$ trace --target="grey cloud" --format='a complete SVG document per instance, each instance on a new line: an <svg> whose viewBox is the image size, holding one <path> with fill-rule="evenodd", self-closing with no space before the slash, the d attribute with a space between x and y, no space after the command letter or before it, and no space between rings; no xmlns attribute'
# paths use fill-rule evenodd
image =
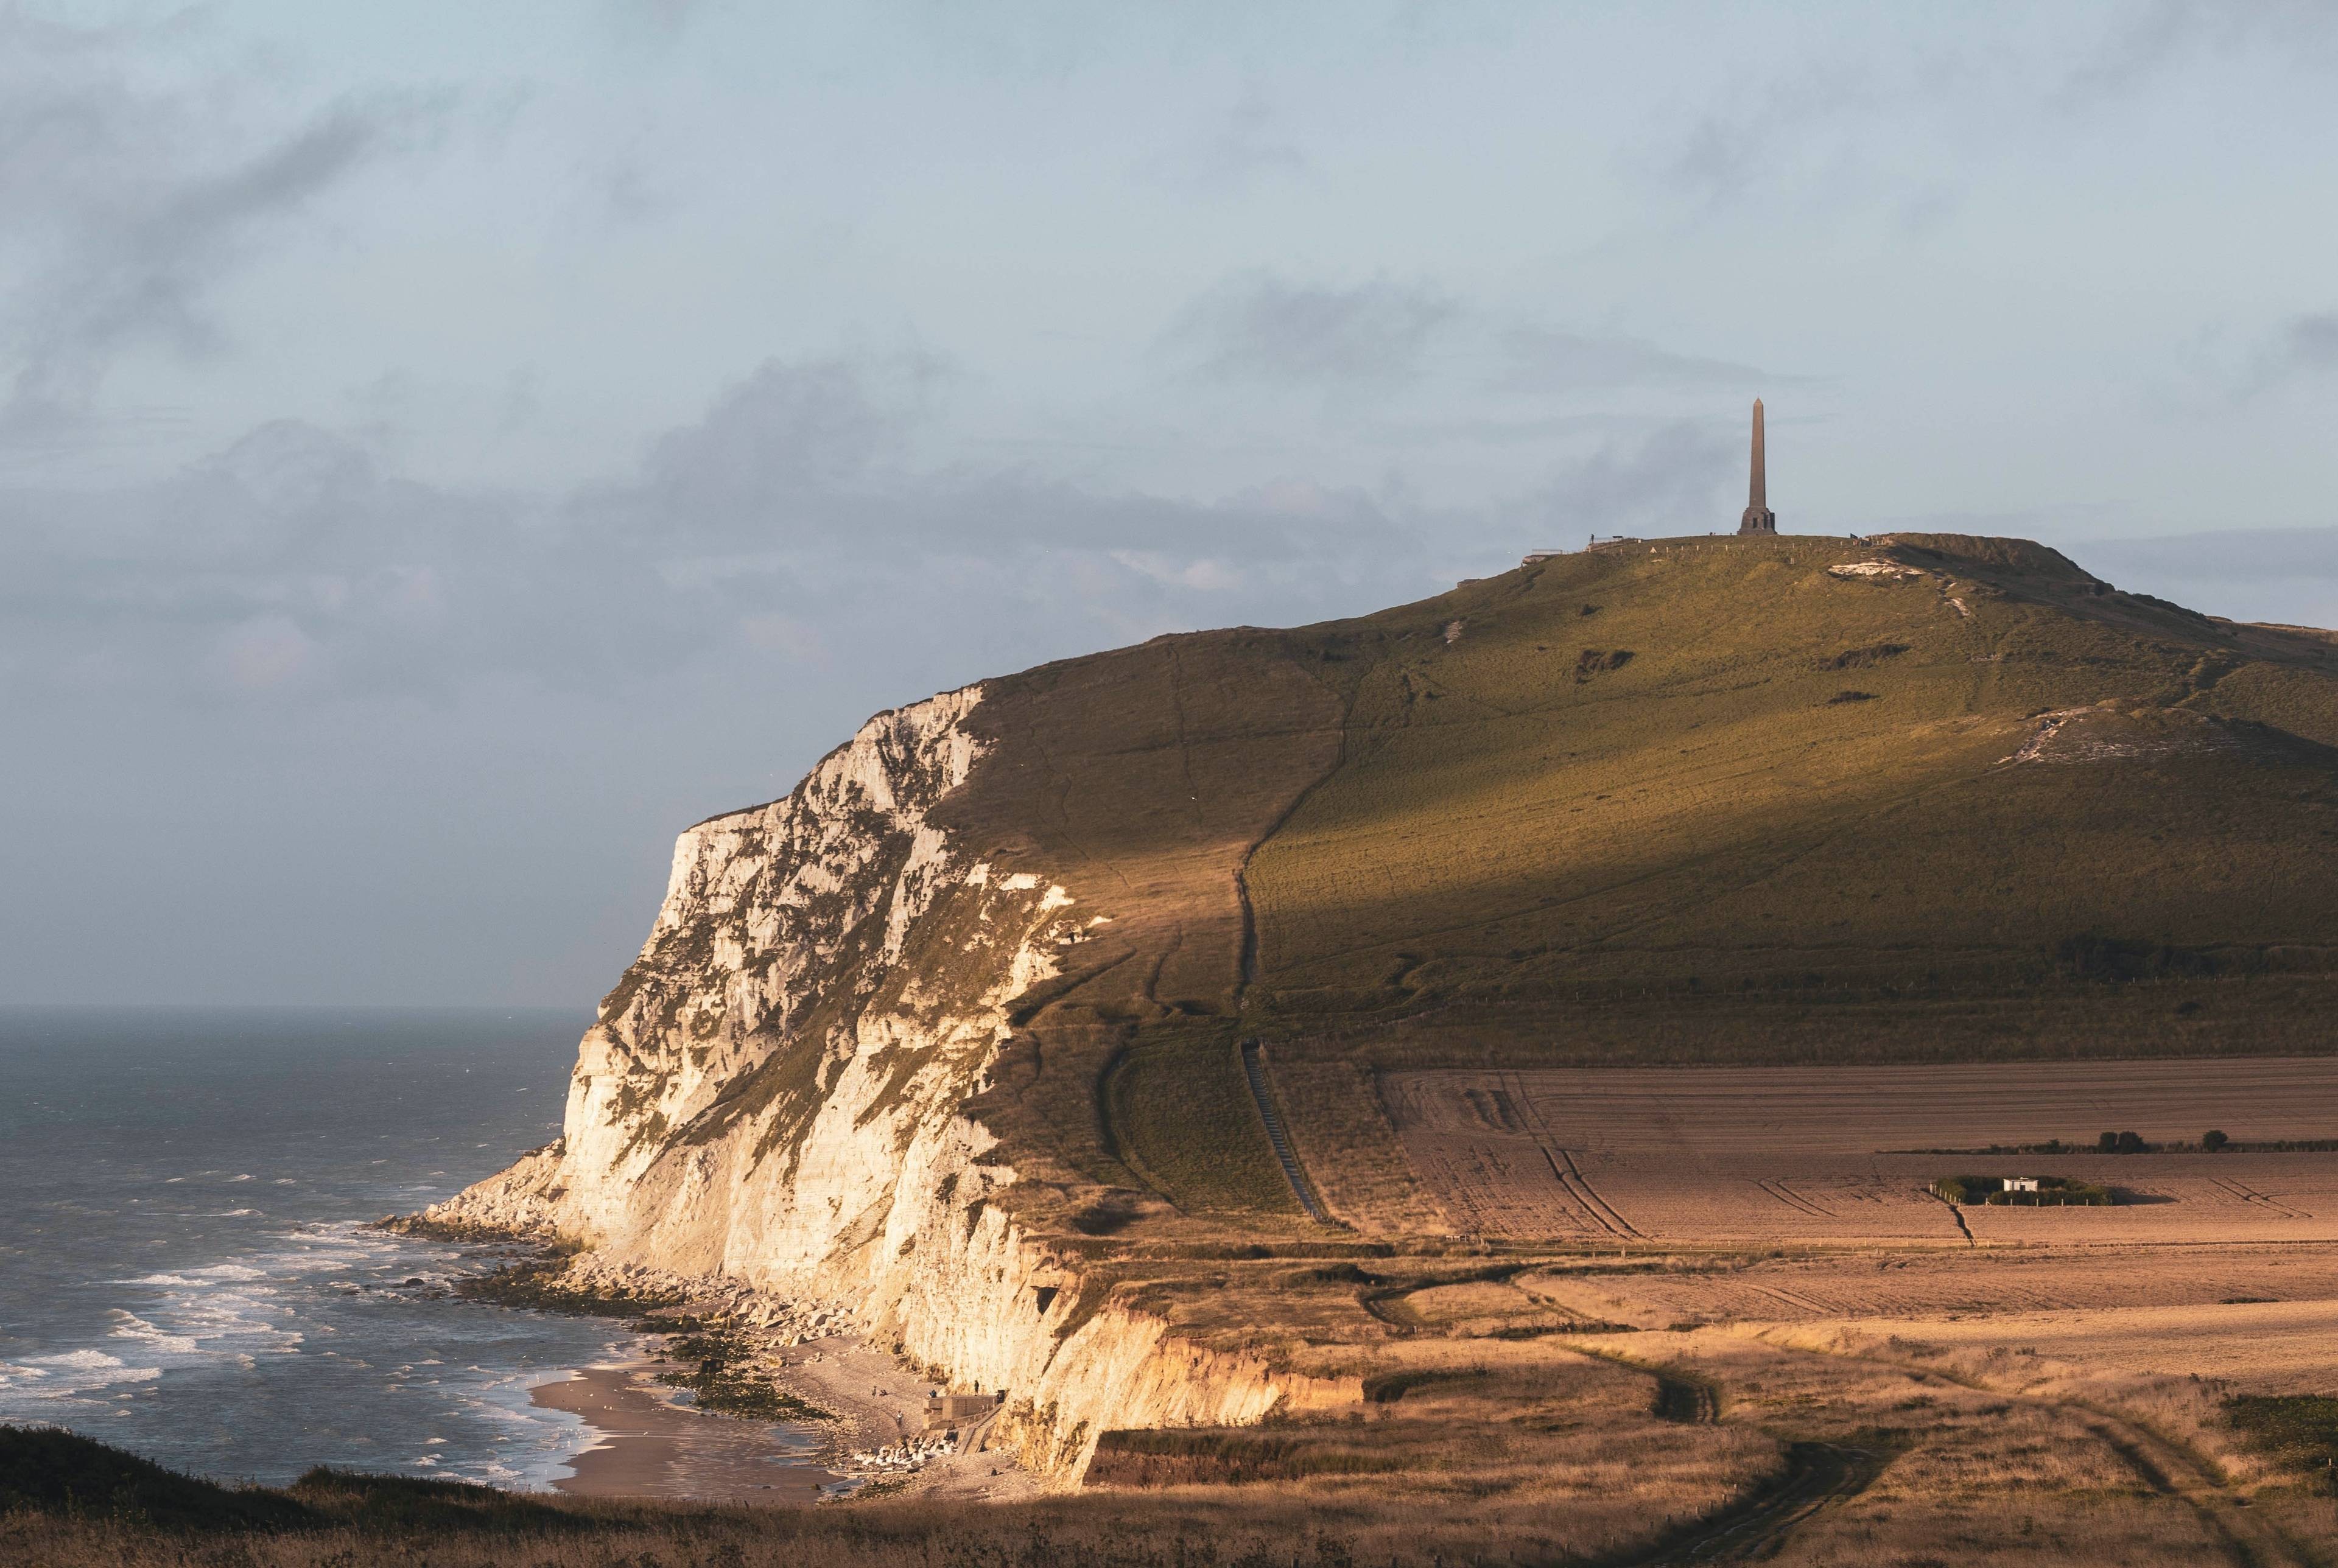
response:
<svg viewBox="0 0 2338 1568"><path fill-rule="evenodd" d="M1684 422L1661 426L1635 446L1613 439L1555 475L1520 507L1549 535L1536 542L1541 547L1574 546L1577 534L1624 533L1653 536L1716 531L1724 521L1734 526L1735 519L1724 504L1728 487L1738 476L1741 459L1736 445L1708 426Z"/></svg>
<svg viewBox="0 0 2338 1568"><path fill-rule="evenodd" d="M1503 363L1497 384L1508 390L1553 392L1614 389L1636 386L1747 386L1768 379L1759 368L1730 361L1674 353L1644 339L1625 336L1593 336L1539 327L1519 327L1506 331L1499 341Z"/></svg>
<svg viewBox="0 0 2338 1568"><path fill-rule="evenodd" d="M2152 0L2117 10L2103 32L2063 82L2060 96L2066 106L2078 107L2134 91L2200 55L2223 54L2262 44L2273 44L2295 57L2328 61L2338 45L2338 13L2322 0Z"/></svg>
<svg viewBox="0 0 2338 1568"><path fill-rule="evenodd" d="M2338 312L2298 315L2282 325L2261 348L2241 389L2244 397L2253 396L2297 377L2325 375L2338 370Z"/></svg>
<svg viewBox="0 0 2338 1568"><path fill-rule="evenodd" d="M1140 172L1170 186L1195 191L1242 190L1267 177L1303 174L1311 166L1295 139L1284 129L1279 111L1253 83L1191 144L1146 162Z"/></svg>
<svg viewBox="0 0 2338 1568"><path fill-rule="evenodd" d="M2166 583L2198 582L2223 584L2271 584L2304 578L2325 583L2338 583L2338 528L2235 530L2142 538L2100 540L2068 547L2072 554L2107 564L2097 573L2117 581L2109 566Z"/></svg>
<svg viewBox="0 0 2338 1568"><path fill-rule="evenodd" d="M1435 338L1462 316L1457 301L1428 285L1381 279L1350 288L1299 283L1272 275L1252 273L1225 280L1190 303L1173 322L1164 340L1173 354L1203 376L1221 379L1333 383L1402 380L1417 375Z"/></svg>
<svg viewBox="0 0 2338 1568"><path fill-rule="evenodd" d="M270 130L244 133L236 84L219 79L173 90L155 87L131 69L140 34L35 24L14 11L0 15L0 193L11 220L0 240L0 361L11 382L0 436L56 436L84 412L114 356L133 346L158 345L191 354L217 347L219 332L207 309L211 291L264 243L272 227L295 214L378 152L408 108L348 105Z"/></svg>
<svg viewBox="0 0 2338 1568"><path fill-rule="evenodd" d="M655 439L643 466L643 484L694 526L760 513L860 481L881 456L899 451L941 369L931 361L910 359L871 364L832 360L802 365L767 362L718 398L704 418Z"/></svg>
<svg viewBox="0 0 2338 1568"><path fill-rule="evenodd" d="M1736 444L1690 424L1609 436L1531 493L1498 506L1438 513L1409 498L1287 483L1203 501L1078 485L1025 469L921 462L918 440L951 373L924 359L872 358L766 364L712 401L705 416L653 440L624 479L565 494L461 491L397 477L361 440L293 421L269 425L162 482L107 491L0 490L0 542L13 566L0 591L0 685L17 694L76 693L123 708L386 700L450 705L482 689L532 690L603 701L624 692L733 686L755 671L818 671L879 702L1095 647L1188 627L1348 614L1398 602L1579 533L1695 531L1723 516L1719 495L1735 473Z"/></svg>
<svg viewBox="0 0 2338 1568"><path fill-rule="evenodd" d="M1626 161L1654 173L1660 184L1708 208L1726 205L1782 184L1804 180L1813 159L1825 168L1822 187L1842 187L1862 156L1854 143L1838 138L1830 145L1822 133L1888 107L1947 93L1957 72L1936 58L1904 83L1886 83L1884 66L1870 60L1816 60L1804 62L1793 74L1746 84L1729 107L1700 115L1683 133L1626 152Z"/></svg>
<svg viewBox="0 0 2338 1568"><path fill-rule="evenodd" d="M1294 536L1331 526L1380 526L1384 521L1353 497L1293 509L1269 496L1207 505L1075 485L1026 468L957 466L929 470L916 462L915 446L953 377L950 368L928 358L892 356L794 363L768 362L716 399L704 417L657 438L633 480L580 495L567 509L607 539L663 537L672 556L696 556L695 571L750 571L775 554L831 556L879 546L973 556L1027 549L1107 551L1159 547L1260 557L1295 552Z"/></svg>
<svg viewBox="0 0 2338 1568"><path fill-rule="evenodd" d="M670 38L680 35L706 7L702 0L604 0L610 17L622 29L629 32L637 27L644 27L654 33Z"/></svg>
<svg viewBox="0 0 2338 1568"><path fill-rule="evenodd" d="M2221 531L2144 538L2100 539L2061 546L2088 570L2123 588L2149 593L2207 612L2243 619L2323 627L2338 625L2338 527Z"/></svg>
<svg viewBox="0 0 2338 1568"><path fill-rule="evenodd" d="M1728 123L1709 113L1699 118L1659 166L1665 181L1711 202L1738 195L1750 186L1766 162L1762 156L1767 138L1757 134L1754 128L1763 122L1756 117Z"/></svg>
<svg viewBox="0 0 2338 1568"><path fill-rule="evenodd" d="M1366 497L1310 491L1240 495L1214 504L1093 491L1020 472L919 466L912 445L931 369L881 360L765 366L714 402L705 417L653 441L628 481L561 495L458 492L394 477L360 442L297 422L271 424L162 483L105 492L0 491L0 542L15 567L0 591L0 685L180 704L382 697L444 703L495 681L599 697L728 664L831 667L849 656L859 678L897 670L909 689L882 683L891 701L979 672L951 662L974 649L1009 668L1132 635L1273 614L1277 604L1359 609L1412 585L1421 555L1412 534ZM1373 564L1375 592L1357 604L1310 566L1330 547Z"/></svg>

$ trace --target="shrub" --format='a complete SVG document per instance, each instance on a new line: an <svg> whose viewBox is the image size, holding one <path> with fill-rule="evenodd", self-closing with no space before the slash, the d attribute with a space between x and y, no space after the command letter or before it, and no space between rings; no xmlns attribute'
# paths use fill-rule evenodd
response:
<svg viewBox="0 0 2338 1568"><path fill-rule="evenodd" d="M2015 1191L2002 1189L1986 1195L1983 1201L1993 1206L2109 1206L2114 1200L2108 1187L2057 1177L2040 1177L2038 1191Z"/></svg>
<svg viewBox="0 0 2338 1568"><path fill-rule="evenodd" d="M1584 649L1579 654L1574 679L1579 683L1588 681L1594 675L1620 669L1635 657L1634 652L1627 650L1602 650Z"/></svg>
<svg viewBox="0 0 2338 1568"><path fill-rule="evenodd" d="M2212 976L2226 972L2233 963L2225 955L2200 948L2187 948L2091 932L2065 938L2054 949L2058 964L2067 975L2082 980L2120 982L2145 979Z"/></svg>
<svg viewBox="0 0 2338 1568"><path fill-rule="evenodd" d="M2038 1176L2039 1189L2036 1191L2007 1191L2000 1177L1967 1175L1937 1179L1930 1187L1934 1194L1951 1203L1998 1206L2110 1206L2115 1199L2107 1186L2055 1176Z"/></svg>
<svg viewBox="0 0 2338 1568"><path fill-rule="evenodd" d="M2223 1149L2230 1141L2227 1134L2220 1130L2210 1130L2202 1136L2202 1147L2208 1152L2215 1152Z"/></svg>

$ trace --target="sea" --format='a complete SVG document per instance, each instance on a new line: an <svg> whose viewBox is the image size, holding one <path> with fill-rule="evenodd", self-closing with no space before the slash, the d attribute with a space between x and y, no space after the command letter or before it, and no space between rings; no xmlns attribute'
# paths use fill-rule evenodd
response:
<svg viewBox="0 0 2338 1568"><path fill-rule="evenodd" d="M555 1136L584 1015L566 1011L193 1011L0 1008L0 1424L62 1426L207 1478L280 1485L317 1465L540 1488L569 1474L565 1461L594 1439L576 1417L532 1405L529 1388L572 1367L630 1358L641 1346L618 1322L494 1308L449 1296L449 1280L495 1266L491 1250L398 1239L367 1223L447 1196Z"/></svg>

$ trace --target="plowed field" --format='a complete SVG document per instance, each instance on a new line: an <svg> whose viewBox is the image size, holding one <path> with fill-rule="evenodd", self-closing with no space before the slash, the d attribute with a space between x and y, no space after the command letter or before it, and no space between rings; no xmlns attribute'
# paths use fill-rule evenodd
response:
<svg viewBox="0 0 2338 1568"><path fill-rule="evenodd" d="M2338 1153L2242 1152L1995 1156L1928 1152L2050 1142L2091 1145L2101 1131L2135 1131L2152 1142L2193 1142L2213 1127L2241 1142L2338 1138L2338 1058L2034 1063L1879 1067L1404 1072L1382 1078L1381 1091L1410 1164L1460 1231L1487 1236L1616 1242L2027 1242L2338 1240ZM2110 1185L2120 1200L2109 1209L1950 1208L1926 1191L1933 1178L1959 1173L2060 1175Z"/></svg>

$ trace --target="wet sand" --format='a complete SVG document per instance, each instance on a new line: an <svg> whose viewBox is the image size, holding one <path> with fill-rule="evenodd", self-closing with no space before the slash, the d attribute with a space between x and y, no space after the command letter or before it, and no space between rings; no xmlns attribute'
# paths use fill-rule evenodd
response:
<svg viewBox="0 0 2338 1568"><path fill-rule="evenodd" d="M651 1363L588 1367L531 1390L534 1405L578 1416L594 1431L595 1444L569 1461L574 1475L553 1483L557 1491L585 1495L663 1497L773 1504L799 1504L818 1501L819 1488L838 1478L816 1463L821 1436L781 1425L698 1413L675 1404L650 1379Z"/></svg>

